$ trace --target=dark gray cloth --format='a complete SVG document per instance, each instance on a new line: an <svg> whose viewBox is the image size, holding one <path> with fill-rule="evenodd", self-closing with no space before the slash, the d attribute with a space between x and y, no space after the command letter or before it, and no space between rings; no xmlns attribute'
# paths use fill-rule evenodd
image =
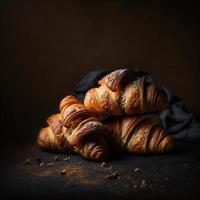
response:
<svg viewBox="0 0 200 200"><path fill-rule="evenodd" d="M162 119L164 127L166 128L169 134L170 134L176 139L193 142L200 142L200 124L192 113L187 110L185 105L181 98L177 96L171 91L166 87L158 82L152 75L142 70L138 69L134 69L135 73L135 78L140 77L138 76L144 75L145 77L145 82L148 83L155 83L158 87L163 89L166 93L168 97L170 104L168 108L159 113L161 119ZM82 101L84 98L84 96L88 89L98 86L98 80L100 79L107 74L111 72L111 70L101 70L97 71L92 71L87 74L76 86L74 92L75 90L75 95L78 99Z"/></svg>

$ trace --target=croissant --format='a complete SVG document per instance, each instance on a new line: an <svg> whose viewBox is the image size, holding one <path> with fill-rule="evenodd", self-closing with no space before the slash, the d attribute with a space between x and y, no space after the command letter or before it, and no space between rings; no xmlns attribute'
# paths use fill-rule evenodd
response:
<svg viewBox="0 0 200 200"><path fill-rule="evenodd" d="M63 125L62 120L62 116L59 114L55 114L48 117L47 121L48 127L42 128L39 132L37 139L37 143L42 149L57 152L68 152L72 153L73 152L73 148L72 147L69 143L66 137L66 134L67 130Z"/></svg>
<svg viewBox="0 0 200 200"><path fill-rule="evenodd" d="M122 117L115 119L105 121L105 124L109 127L110 133L111 142L112 147L116 150L126 151L133 154L155 154L172 151L175 145L171 136L167 134L166 130L162 126L162 124L160 119L157 115L149 114L144 115L128 116Z"/></svg>
<svg viewBox="0 0 200 200"><path fill-rule="evenodd" d="M124 115L125 114L129 115L148 112L155 112L160 111L167 107L168 103L168 99L166 93L162 90L158 89L155 84L146 84L144 76L136 77L133 70L125 69L120 69L110 73L102 78L102 79L98 81L99 87L90 89L86 92L84 100L84 104L87 108L91 108L96 112L100 114L112 116Z"/></svg>
<svg viewBox="0 0 200 200"><path fill-rule="evenodd" d="M107 159L109 151L106 138L105 138L108 133L107 127L101 123L99 118L96 113L95 113L89 109L85 108L83 104L77 100L74 96L66 96L60 103L60 108L61 114L52 115L52 116L48 118L47 122L49 126L40 130L37 140L38 145L43 149L64 152L73 152L81 154L85 158L91 160L101 161Z"/></svg>

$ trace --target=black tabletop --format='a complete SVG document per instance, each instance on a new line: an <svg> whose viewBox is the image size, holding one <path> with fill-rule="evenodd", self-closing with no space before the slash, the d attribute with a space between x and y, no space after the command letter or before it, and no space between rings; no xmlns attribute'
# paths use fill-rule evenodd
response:
<svg viewBox="0 0 200 200"><path fill-rule="evenodd" d="M177 142L175 151L169 154L148 156L136 156L124 154L114 154L109 162L104 163L92 162L85 160L77 155L70 155L58 154L41 151L36 145L32 144L15 147L4 150L4 158L1 162L1 193L4 197L39 198L47 197L50 199L79 199L83 198L92 199L112 198L117 199L175 199L181 198L184 199L194 199L200 196L200 149L198 145L185 143L181 142Z"/></svg>

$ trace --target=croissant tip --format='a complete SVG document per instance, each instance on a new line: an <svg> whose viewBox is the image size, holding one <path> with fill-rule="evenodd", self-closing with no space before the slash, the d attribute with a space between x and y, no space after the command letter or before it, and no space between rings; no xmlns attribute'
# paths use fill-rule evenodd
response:
<svg viewBox="0 0 200 200"><path fill-rule="evenodd" d="M100 162L108 160L108 153L103 151L98 151L100 152L96 152L95 155L92 156L91 160L95 161L99 161Z"/></svg>
<svg viewBox="0 0 200 200"><path fill-rule="evenodd" d="M106 161L109 157L109 150L106 141L102 138L95 138L95 141L89 141L83 145L85 146L83 147L81 152L80 152L82 156L89 160L94 161Z"/></svg>
<svg viewBox="0 0 200 200"><path fill-rule="evenodd" d="M174 146L175 147L173 138L169 135L168 135L161 141L160 146L162 152L170 152L174 150Z"/></svg>
<svg viewBox="0 0 200 200"><path fill-rule="evenodd" d="M39 132L38 136L37 137L37 145L42 149L46 149L47 146L49 141L49 137L48 130L47 132L48 127L44 128L42 128Z"/></svg>

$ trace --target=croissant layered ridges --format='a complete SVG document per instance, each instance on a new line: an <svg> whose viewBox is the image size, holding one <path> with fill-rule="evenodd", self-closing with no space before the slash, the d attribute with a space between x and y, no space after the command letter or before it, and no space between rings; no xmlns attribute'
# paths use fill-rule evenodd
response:
<svg viewBox="0 0 200 200"><path fill-rule="evenodd" d="M105 138L107 134L108 130L106 126L101 123L98 115L89 109L86 109L81 102L77 100L74 96L67 96L62 100L60 104L61 114L57 114L50 116L47 120L49 127L41 129L37 140L39 145L41 148L53 151L67 151L81 154L84 158L91 160L104 160L108 158L109 151L107 142Z"/></svg>
<svg viewBox="0 0 200 200"><path fill-rule="evenodd" d="M166 152L173 150L174 146L173 139L168 135L166 131L162 126L161 120L155 115L141 115L121 117L117 119L110 120L105 123L109 128L111 135L113 141L115 141L114 145L115 149L124 150L130 153L137 154L154 154Z"/></svg>
<svg viewBox="0 0 200 200"><path fill-rule="evenodd" d="M98 119L98 115L90 109L85 107L84 105L73 96L70 95L66 97L60 102L60 109L63 122L63 123L65 127L69 127L73 126L73 123L76 126L78 124L84 119L86 119L90 117L97 117ZM96 120L98 120L97 118Z"/></svg>
<svg viewBox="0 0 200 200"><path fill-rule="evenodd" d="M37 140L38 145L43 149L56 152L72 152L72 147L68 142L65 137L66 129L67 128L63 127L61 119L62 118L60 114L53 114L55 115L51 115L47 120L47 122L49 126L41 129L38 135Z"/></svg>
<svg viewBox="0 0 200 200"><path fill-rule="evenodd" d="M109 157L109 149L107 145L107 141L103 137L99 137L97 134L96 137L92 137L85 141L84 148L81 149L81 155L87 159L88 159L88 157L84 155L90 155L91 160L100 161L107 160Z"/></svg>
<svg viewBox="0 0 200 200"><path fill-rule="evenodd" d="M110 73L105 76L100 80L98 82L99 85L106 85L110 90L115 92L116 91L120 90L124 83L129 82L134 79L134 71L130 69L119 69Z"/></svg>
<svg viewBox="0 0 200 200"><path fill-rule="evenodd" d="M83 143L85 138L90 136L91 135L95 136L99 135L103 135L107 136L106 135L107 130L106 132L107 127L103 125L102 124L100 121L93 121L91 120L95 120L95 118L88 118L80 123L72 132L68 137L68 139L72 145L76 145L79 146Z"/></svg>

